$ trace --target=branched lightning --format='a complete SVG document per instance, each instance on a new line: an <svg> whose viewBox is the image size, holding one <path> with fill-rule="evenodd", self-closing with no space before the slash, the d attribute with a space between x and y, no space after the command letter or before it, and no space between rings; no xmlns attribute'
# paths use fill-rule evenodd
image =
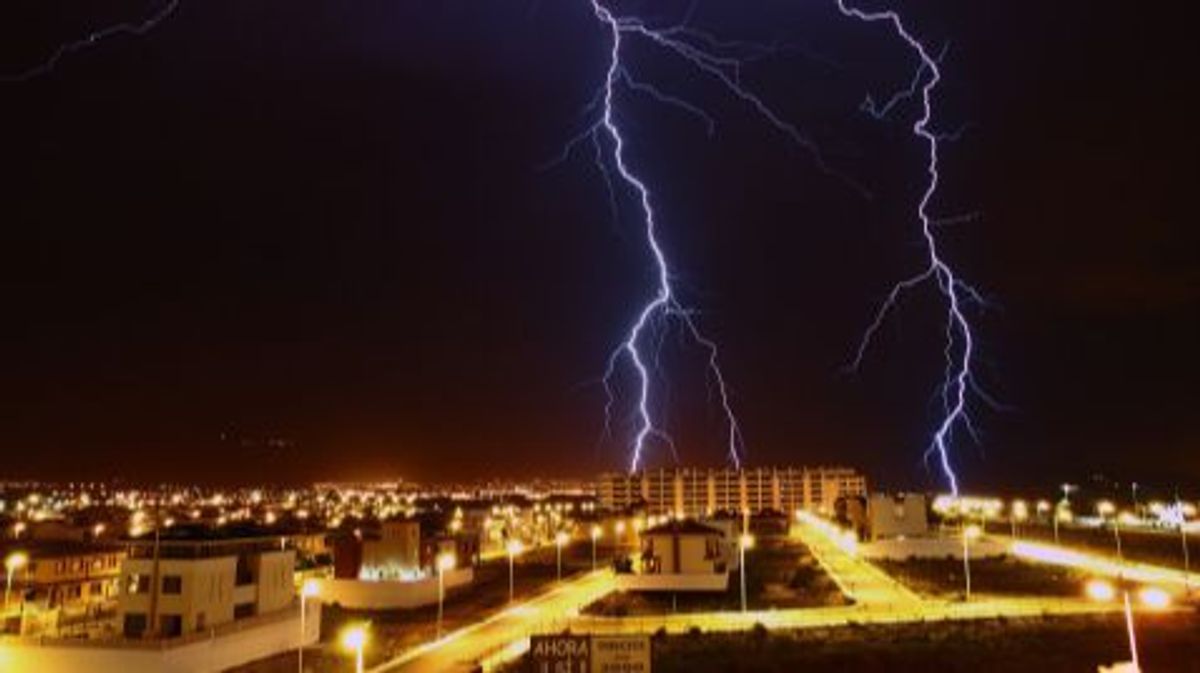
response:
<svg viewBox="0 0 1200 673"><path fill-rule="evenodd" d="M746 60L763 57L771 48L739 42L723 41L683 24L657 29L636 18L616 16L598 0L589 0L595 17L612 36L608 63L602 88L587 108L596 119L566 145L558 161L565 160L575 146L590 139L596 151L594 158L601 174L609 183L610 197L616 193L611 181L615 177L636 196L648 246L658 271L654 296L640 309L617 348L609 356L603 381L607 394L605 429L609 432L615 398L612 380L621 364L629 362L637 380L636 431L632 439L629 466L635 472L641 465L649 442L658 440L674 450L670 436L657 422L651 399L651 371L657 365L642 352L651 333L661 334L675 322L684 334L706 351L708 371L725 418L727 458L739 467L745 450L741 429L734 413L728 383L719 365L718 346L699 329L691 310L684 306L675 292L670 264L658 238L658 219L650 189L627 160L625 139L615 116L618 86L676 108L700 120L711 136L716 126L713 117L698 106L631 75L622 59L622 49L626 39L642 39L681 59L716 82L795 144L808 152L821 170L863 190L829 168L815 143L743 85L741 71ZM608 158L614 170L609 170L602 150L606 144L611 148ZM731 51L749 56L729 55Z"/></svg>
<svg viewBox="0 0 1200 673"><path fill-rule="evenodd" d="M928 145L927 166L928 181L918 204L917 211L928 256L927 266L917 274L894 285L867 327L850 367L858 368L867 349L889 313L904 293L928 281L934 281L946 301L945 344L944 348L945 366L940 392L942 415L931 438L926 457L936 456L953 494L958 495L958 478L952 464L950 452L955 430L960 427L973 437L976 433L968 408L968 391L980 394L971 371L975 350L974 335L963 309L969 303L984 303L980 294L958 277L942 255L934 231L940 222L929 214L929 206L939 187L939 143L948 138L931 129L933 92L941 80L938 58L931 56L925 46L909 32L899 14L893 11L864 11L848 5L846 0L835 0L842 15L868 23L889 23L896 34L918 55L920 63L909 88L894 95L882 106L877 106L870 97L864 105L866 111L876 117L884 116L899 102L918 97L922 113L913 126L913 133Z"/></svg>
<svg viewBox="0 0 1200 673"><path fill-rule="evenodd" d="M136 22L124 22L91 32L77 40L60 44L45 60L17 73L0 75L0 82L23 82L42 76L52 71L62 59L73 53L91 48L108 39L121 35L144 35L175 12L182 0L168 0L164 5L144 20Z"/></svg>

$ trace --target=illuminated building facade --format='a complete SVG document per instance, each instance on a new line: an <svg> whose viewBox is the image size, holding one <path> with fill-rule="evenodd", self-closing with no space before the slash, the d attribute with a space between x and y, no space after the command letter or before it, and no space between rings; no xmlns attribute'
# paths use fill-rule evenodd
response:
<svg viewBox="0 0 1200 673"><path fill-rule="evenodd" d="M600 475L596 485L598 502L612 512L644 507L647 514L697 518L709 517L719 513L756 513L772 511L788 513L801 509L831 515L839 498L867 495L866 478L853 469L841 467L805 468L801 467L736 469L730 468L713 469L678 467L643 471L635 473L608 473Z"/></svg>

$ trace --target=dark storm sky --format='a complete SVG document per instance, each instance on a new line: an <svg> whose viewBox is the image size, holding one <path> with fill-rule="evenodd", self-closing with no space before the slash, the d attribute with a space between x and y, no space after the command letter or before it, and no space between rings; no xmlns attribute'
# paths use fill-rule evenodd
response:
<svg viewBox="0 0 1200 673"><path fill-rule="evenodd" d="M7 476L245 482L393 476L434 479L504 474L585 474L626 464L622 442L599 442L604 394L594 381L654 280L632 204L613 223L604 189L587 155L540 170L587 121L580 113L602 77L609 42L581 0L438 2L183 2L179 11L146 38L119 38L63 60L54 73L29 83L0 85L4 165L0 252L0 472ZM945 179L935 212L980 216L942 230L948 257L994 304L977 323L981 383L1007 407L975 410L983 444L959 443L957 456L966 488L1053 482L1097 471L1164 484L1200 482L1197 378L1200 292L1194 208L1197 137L1191 125L1196 40L1182 22L1123 3L1076 0L1036 3L939 1L897 5L930 46L949 43L937 111L943 130L969 125L960 141L944 148ZM940 306L929 290L911 296L885 328L858 376L838 373L890 282L919 270L923 257L913 210L922 185L922 147L910 137L911 106L882 123L857 112L864 93L885 95L908 82L916 62L889 30L844 20L830 1L701 2L696 25L725 37L782 44L779 54L747 66L746 83L822 145L832 166L867 186L870 200L816 170L810 158L680 61L641 47L628 51L637 74L710 109L719 123L712 139L694 119L634 95L620 97L631 162L651 186L683 295L718 342L753 463L846 463L893 487L931 483L919 460L936 410L932 400L940 369ZM140 2L81 3L22 0L0 10L2 70L21 70L85 28L146 13ZM706 403L701 352L667 338L668 420L685 462L720 462L720 419ZM683 2L620 6L663 21L679 16Z"/></svg>

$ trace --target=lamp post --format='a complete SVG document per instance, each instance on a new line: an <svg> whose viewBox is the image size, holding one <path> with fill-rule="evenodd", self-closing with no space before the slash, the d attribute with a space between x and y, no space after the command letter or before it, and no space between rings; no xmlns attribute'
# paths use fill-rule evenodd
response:
<svg viewBox="0 0 1200 673"><path fill-rule="evenodd" d="M444 605L444 575L445 571L453 569L456 564L456 556L452 553L444 553L437 556L436 562L438 581L438 606L436 632L436 639L440 640L442 636L442 632Z"/></svg>
<svg viewBox="0 0 1200 673"><path fill-rule="evenodd" d="M971 597L971 580L969 556L969 545L971 540L980 537L982 533L981 527L974 525L967 525L964 518L964 527L962 533L964 566L965 588L965 600L969 601Z"/></svg>
<svg viewBox="0 0 1200 673"><path fill-rule="evenodd" d="M509 561L509 603L514 602L515 592L514 573L515 557L523 551L523 545L519 540L511 539L506 543L506 549Z"/></svg>
<svg viewBox="0 0 1200 673"><path fill-rule="evenodd" d="M354 654L356 665L355 669L356 673L364 673L364 660L363 651L367 638L365 626L359 626L351 627L342 634L341 641L343 647Z"/></svg>
<svg viewBox="0 0 1200 673"><path fill-rule="evenodd" d="M569 535L564 531L559 531L555 536L556 553L557 575L558 582L562 580L562 552L565 545L569 540Z"/></svg>
<svg viewBox="0 0 1200 673"><path fill-rule="evenodd" d="M741 610L744 614L747 610L746 562L746 551L754 546L755 540L753 536L748 533L743 533L739 539L739 560L740 582Z"/></svg>
<svg viewBox="0 0 1200 673"><path fill-rule="evenodd" d="M1128 638L1131 655L1132 671L1141 671L1139 664L1139 659L1130 598L1128 590L1123 591L1124 612L1126 619Z"/></svg>
<svg viewBox="0 0 1200 673"><path fill-rule="evenodd" d="M319 587L315 579L309 579L303 582L300 593L300 638L298 646L298 669L300 673L304 671L303 661L306 632L306 602L308 598L317 596L319 592Z"/></svg>
<svg viewBox="0 0 1200 673"><path fill-rule="evenodd" d="M1010 513L1011 536L1015 542L1018 532L1018 522L1023 521L1028 517L1028 510L1025 501L1021 500L1014 500L1011 505Z"/></svg>
<svg viewBox="0 0 1200 673"><path fill-rule="evenodd" d="M1122 546L1119 529L1119 517L1116 513L1116 507L1111 501L1103 500L1096 503L1096 509L1097 513L1101 518L1102 522L1106 522L1109 516L1113 516L1112 523L1117 555L1119 560L1123 560Z"/></svg>
<svg viewBox="0 0 1200 673"><path fill-rule="evenodd" d="M1060 487L1063 493L1063 498L1055 509L1053 519L1054 535L1055 543L1059 545L1059 519L1064 509L1070 507L1069 498L1069 494L1077 488L1073 485L1068 483L1063 483Z"/></svg>
<svg viewBox="0 0 1200 673"><path fill-rule="evenodd" d="M595 571L597 567L597 542L602 534L602 528L598 525L594 525L591 529L592 555L592 570Z"/></svg>
<svg viewBox="0 0 1200 673"><path fill-rule="evenodd" d="M1185 594L1190 594L1190 556L1188 547L1186 527L1187 516L1184 510L1183 504L1179 497L1178 493L1175 494L1175 503L1171 509L1170 515L1178 525L1180 534L1182 554L1184 567L1184 588Z"/></svg>
<svg viewBox="0 0 1200 673"><path fill-rule="evenodd" d="M28 562L28 555L24 552L17 551L12 553L6 558L4 563L6 571L6 585L4 597L4 606L6 610L9 603L13 578L15 571L26 566Z"/></svg>

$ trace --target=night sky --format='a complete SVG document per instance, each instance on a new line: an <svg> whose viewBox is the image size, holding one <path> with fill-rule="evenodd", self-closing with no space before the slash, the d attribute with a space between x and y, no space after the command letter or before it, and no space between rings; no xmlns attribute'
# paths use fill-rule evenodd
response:
<svg viewBox="0 0 1200 673"><path fill-rule="evenodd" d="M490 476L575 475L625 467L628 423L602 440L604 361L653 287L653 269L631 201L624 197L616 221L589 153L545 167L588 122L583 109L602 80L609 40L582 0L436 2L183 0L179 11L146 37L121 37L64 59L51 75L0 88L5 179L0 207L0 476L248 483L353 478L451 479ZM936 111L940 129L965 133L944 150L944 181L934 212L975 217L940 229L948 258L992 303L974 318L980 349L979 380L1003 407L974 407L982 441L956 447L965 489L1044 485L1097 472L1160 485L1199 486L1200 237L1195 226L1194 36L1185 21L1124 3L1071 0L1043 3L940 1L893 3L934 50L948 43ZM849 464L884 486L936 486L919 459L936 416L943 309L930 287L909 297L888 323L856 376L840 371L891 282L918 272L924 259L914 209L922 186L923 146L911 137L912 105L881 123L858 111L865 93L885 96L908 83L917 62L888 29L846 20L830 1L700 2L694 24L722 37L777 44L777 52L746 67L745 83L821 145L830 164L869 190L869 198L828 174L745 107L670 56L639 46L628 51L636 74L709 109L718 122L712 138L693 117L626 92L619 101L631 162L650 185L681 292L720 351L753 464ZM92 27L147 14L146 3L18 0L0 9L0 72L21 70ZM684 463L721 464L722 420L707 399L702 352L672 335L665 340L657 397ZM663 24L681 16L687 2L619 3L618 7ZM674 461L659 449L650 464Z"/></svg>

